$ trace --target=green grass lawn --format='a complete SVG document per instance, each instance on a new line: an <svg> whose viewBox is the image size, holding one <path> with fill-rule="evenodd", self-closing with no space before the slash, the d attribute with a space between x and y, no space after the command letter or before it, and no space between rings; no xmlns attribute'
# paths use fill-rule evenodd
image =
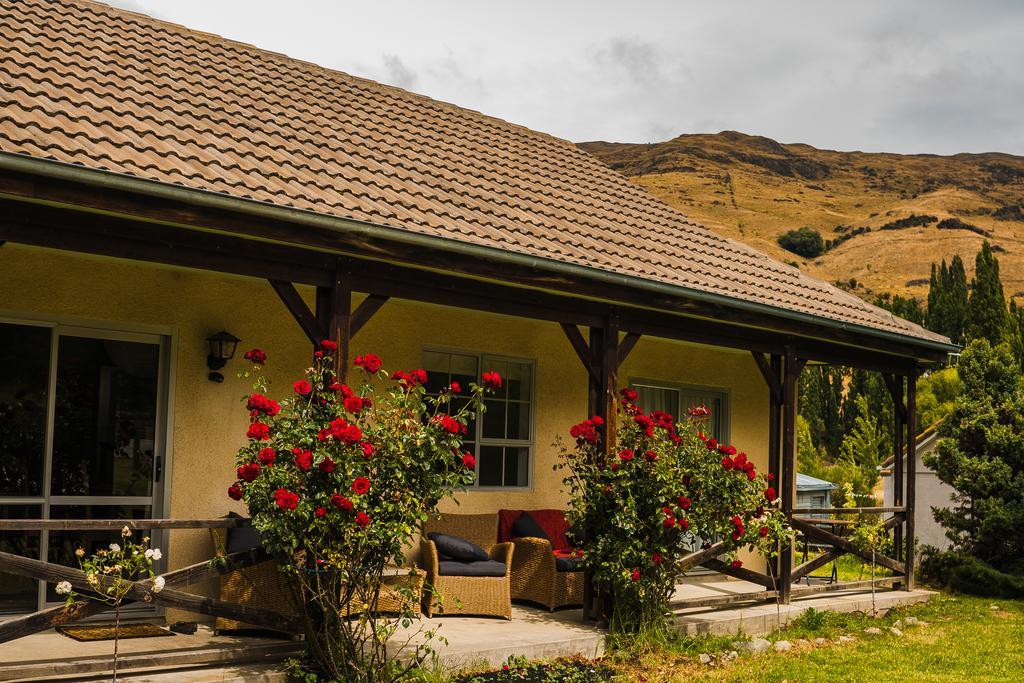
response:
<svg viewBox="0 0 1024 683"><path fill-rule="evenodd" d="M759 681L820 682L1015 681L1024 681L1024 602L938 594L925 604L896 609L876 620L866 615L829 612L808 612L785 629L764 637L770 641L789 640L796 647L788 652L771 651L755 656L745 654L729 662L722 655L734 648L735 637L683 638L665 645L621 651L604 659L628 681ZM928 626L904 626L902 638L888 632L890 625L911 615L925 622ZM701 665L697 659L701 653L714 654L717 660L711 665ZM854 636L855 642L839 644L835 642L842 635ZM864 634L865 627L880 627L882 635ZM827 645L812 645L815 638L827 638ZM806 646L796 646L800 638L811 642Z"/></svg>

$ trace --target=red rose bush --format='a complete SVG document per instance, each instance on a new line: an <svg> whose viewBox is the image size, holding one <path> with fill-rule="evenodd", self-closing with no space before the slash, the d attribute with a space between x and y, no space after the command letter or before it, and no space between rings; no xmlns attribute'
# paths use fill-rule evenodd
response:
<svg viewBox="0 0 1024 683"><path fill-rule="evenodd" d="M332 680L394 680L427 654L419 645L411 657L406 652L400 660L383 646L399 624L416 616L414 608L396 618L373 613L386 565L403 565L404 551L424 520L436 513L437 503L473 482L475 461L461 449L468 422L481 406L486 386L471 385L455 410L451 391L434 398L425 395L426 372L421 369L386 373L379 357L369 353L355 358L359 379L352 386L339 382L332 369L330 342L325 342L305 376L290 385L287 397L276 401L267 396L268 382L260 372L267 362L266 354L256 349L245 356L254 362L254 392L245 399L250 418L246 445L237 453L236 480L227 490L231 499L244 500L266 550L276 556L296 591L296 603L306 625L307 657L320 675ZM485 384L501 383L496 372Z"/></svg>
<svg viewBox="0 0 1024 683"><path fill-rule="evenodd" d="M738 568L737 550L746 547L770 554L791 536L769 477L759 473L746 454L702 434L710 413L704 405L693 409L683 422L659 410L646 415L637 404L637 393L625 388L617 405L615 441L604 448L603 439L607 425L597 416L573 426L569 432L575 443L561 446L565 485L570 497L569 520L587 530L583 566L592 571L595 587L611 599L610 627L613 635L667 627L669 603L683 572L679 562L695 548L708 547L712 538L723 542L725 559Z"/></svg>

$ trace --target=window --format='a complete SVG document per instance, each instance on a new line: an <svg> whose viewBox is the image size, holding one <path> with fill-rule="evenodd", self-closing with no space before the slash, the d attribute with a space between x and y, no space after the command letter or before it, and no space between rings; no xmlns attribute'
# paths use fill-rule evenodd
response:
<svg viewBox="0 0 1024 683"><path fill-rule="evenodd" d="M487 395L482 419L475 419L470 425L464 446L467 451L473 453L477 461L475 485L481 487L528 487L530 483L531 462L534 447L533 424L533 392L535 364L531 361L481 354L427 350L423 353L424 367L428 374L427 393L436 395L453 381L457 381L467 389L470 382L479 382L482 371L494 370L500 373L504 383L498 391ZM454 399L453 411L462 406Z"/></svg>
<svg viewBox="0 0 1024 683"><path fill-rule="evenodd" d="M711 412L707 433L720 442L727 442L729 437L728 393L724 391L654 380L633 379L629 385L639 394L638 405L645 413L660 410L680 418L691 408L698 405L706 405Z"/></svg>

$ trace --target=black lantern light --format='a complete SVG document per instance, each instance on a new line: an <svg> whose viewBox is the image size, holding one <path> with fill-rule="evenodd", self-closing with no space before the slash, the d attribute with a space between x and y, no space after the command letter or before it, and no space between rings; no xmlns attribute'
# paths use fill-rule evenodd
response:
<svg viewBox="0 0 1024 683"><path fill-rule="evenodd" d="M220 383L224 382L224 376L218 371L226 365L227 361L233 358L239 339L226 331L222 331L207 338L210 350L207 360L208 367L211 371L208 377L210 381Z"/></svg>

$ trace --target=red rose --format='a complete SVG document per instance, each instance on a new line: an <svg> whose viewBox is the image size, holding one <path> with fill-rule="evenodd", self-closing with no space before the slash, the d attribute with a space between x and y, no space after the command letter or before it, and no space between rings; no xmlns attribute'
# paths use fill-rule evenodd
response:
<svg viewBox="0 0 1024 683"><path fill-rule="evenodd" d="M336 465L330 457L326 456L321 462L319 466L320 470L326 473L330 473L334 471L336 467Z"/></svg>
<svg viewBox="0 0 1024 683"><path fill-rule="evenodd" d="M737 559L732 561L731 566L733 568L738 568L742 567L743 562Z"/></svg>
<svg viewBox="0 0 1024 683"><path fill-rule="evenodd" d="M461 393L462 389L461 390L461 386L458 381L453 381L450 385L449 390L453 393Z"/></svg>
<svg viewBox="0 0 1024 683"><path fill-rule="evenodd" d="M724 469L729 470L733 469L734 463L732 459L727 456L724 456L721 461L721 465Z"/></svg>
<svg viewBox="0 0 1024 683"><path fill-rule="evenodd" d="M269 440L269 433L270 429L269 426L260 422L253 422L249 427L247 433L247 438L254 440Z"/></svg>
<svg viewBox="0 0 1024 683"><path fill-rule="evenodd" d="M298 468L303 471L309 470L312 465L313 457L311 451L296 448L292 450L295 455L295 463Z"/></svg>
<svg viewBox="0 0 1024 683"><path fill-rule="evenodd" d="M313 357L316 359L320 359L323 358L323 352L319 350L318 350L313 353Z"/></svg>
<svg viewBox="0 0 1024 683"><path fill-rule="evenodd" d="M692 503L691 499L685 496L680 496L677 501L680 508L684 509L689 509Z"/></svg>
<svg viewBox="0 0 1024 683"><path fill-rule="evenodd" d="M770 482L774 481L775 477L775 473L770 473L766 475L766 479L769 483Z"/></svg>
<svg viewBox="0 0 1024 683"><path fill-rule="evenodd" d="M656 461L658 456L656 452L652 450L647 450L644 455L646 459L650 462Z"/></svg>
<svg viewBox="0 0 1024 683"><path fill-rule="evenodd" d="M770 502L774 502L777 497L777 493L775 487L767 487L764 492L764 497Z"/></svg>
<svg viewBox="0 0 1024 683"><path fill-rule="evenodd" d="M634 451L629 449L624 449L618 453L619 457L622 461L629 461L633 459L634 455Z"/></svg>
<svg viewBox="0 0 1024 683"><path fill-rule="evenodd" d="M635 569L636 570L633 570L630 577L632 582L637 582L641 579L641 575L640 571Z"/></svg>
<svg viewBox="0 0 1024 683"><path fill-rule="evenodd" d="M768 536L770 532L769 528L764 526L762 526L759 530L759 536L763 538L764 537Z"/></svg>
<svg viewBox="0 0 1024 683"><path fill-rule="evenodd" d="M315 511L315 513L316 517L321 518L327 515L327 509L323 507L317 507Z"/></svg>
<svg viewBox="0 0 1024 683"><path fill-rule="evenodd" d="M354 519L355 523L361 527L364 528L370 524L371 519L365 512L360 511L356 515Z"/></svg>
<svg viewBox="0 0 1024 683"><path fill-rule="evenodd" d="M731 533L731 537L733 541L737 541L741 538L742 534L743 533L738 530L736 530Z"/></svg>
<svg viewBox="0 0 1024 683"><path fill-rule="evenodd" d="M699 418L706 417L710 415L710 411L706 405L701 404L692 407L688 409L688 413L690 417Z"/></svg>
<svg viewBox="0 0 1024 683"><path fill-rule="evenodd" d="M336 493L331 496L330 500L333 506L345 511L351 511L353 508L353 503L347 498L337 493Z"/></svg>
<svg viewBox="0 0 1024 683"><path fill-rule="evenodd" d="M498 372L491 370L491 371L482 373L482 379L485 387L492 390L496 390L502 387L502 377Z"/></svg>
<svg viewBox="0 0 1024 683"><path fill-rule="evenodd" d="M345 410L351 413L356 414L360 413L364 406L363 401L360 397L353 396L344 399L344 404Z"/></svg>
<svg viewBox="0 0 1024 683"><path fill-rule="evenodd" d="M237 468L237 474L238 478L250 483L257 478L260 470L259 464L255 463L247 463Z"/></svg>
<svg viewBox="0 0 1024 683"><path fill-rule="evenodd" d="M664 528L672 528L676 523L674 517L666 517L662 523Z"/></svg>
<svg viewBox="0 0 1024 683"><path fill-rule="evenodd" d="M603 417L595 415L590 420L594 426L602 426L604 423Z"/></svg>
<svg viewBox="0 0 1024 683"><path fill-rule="evenodd" d="M713 438L709 438L704 442L708 450L717 450L718 446L717 441Z"/></svg>
<svg viewBox="0 0 1024 683"><path fill-rule="evenodd" d="M437 422L439 423L443 430L451 434L459 434L462 429L462 425L454 418L448 415L437 416Z"/></svg>
<svg viewBox="0 0 1024 683"><path fill-rule="evenodd" d="M690 524L687 518L680 518L677 522L678 527L684 531L688 530Z"/></svg>
<svg viewBox="0 0 1024 683"><path fill-rule="evenodd" d="M234 500L241 500L243 496L243 489L238 481L230 486L227 492L229 497Z"/></svg>
<svg viewBox="0 0 1024 683"><path fill-rule="evenodd" d="M365 477L357 477L353 482L351 487L354 493L361 495L366 493L370 487L370 481Z"/></svg>
<svg viewBox="0 0 1024 683"><path fill-rule="evenodd" d="M294 390L298 395L303 396L308 396L312 391L312 387L310 383L306 380L300 380L293 383Z"/></svg>
<svg viewBox="0 0 1024 683"><path fill-rule="evenodd" d="M262 413L272 417L276 415L280 412L281 408L279 403L261 394L254 394L248 398L248 409L255 414Z"/></svg>
<svg viewBox="0 0 1024 683"><path fill-rule="evenodd" d="M250 361L256 365L263 365L266 363L267 357L266 353L262 350L258 348L253 348L244 354L245 359Z"/></svg>
<svg viewBox="0 0 1024 683"><path fill-rule="evenodd" d="M724 445L720 445L718 451L726 455L735 455L737 451L735 447L731 445L726 446ZM743 459L745 462L745 455Z"/></svg>
<svg viewBox="0 0 1024 683"><path fill-rule="evenodd" d="M465 453L462 457L462 463L464 467L468 470L475 470L476 461L474 456L469 453Z"/></svg>
<svg viewBox="0 0 1024 683"><path fill-rule="evenodd" d="M276 451L272 448L264 448L259 451L258 458L261 464L265 466L269 466L274 464L276 457Z"/></svg>
<svg viewBox="0 0 1024 683"><path fill-rule="evenodd" d="M362 439L362 433L359 427L353 424L350 424L342 418L338 418L330 422L329 429L331 436L335 439L350 445L357 443Z"/></svg>
<svg viewBox="0 0 1024 683"><path fill-rule="evenodd" d="M652 563L656 565L660 565L663 561L663 559L661 555L655 552L652 556Z"/></svg>
<svg viewBox="0 0 1024 683"><path fill-rule="evenodd" d="M361 367L369 374L375 374L380 370L382 363L381 359L374 354L370 353L358 356L354 359L354 366Z"/></svg>
<svg viewBox="0 0 1024 683"><path fill-rule="evenodd" d="M362 450L364 458L370 458L374 452L374 448L372 444L368 442L364 442L360 445Z"/></svg>
<svg viewBox="0 0 1024 683"><path fill-rule="evenodd" d="M333 352L337 350L338 346L334 341L325 339L321 343L321 347L324 351Z"/></svg>
<svg viewBox="0 0 1024 683"><path fill-rule="evenodd" d="M674 513L671 507L666 506L661 509L662 513L666 516L673 516Z"/></svg>
<svg viewBox="0 0 1024 683"><path fill-rule="evenodd" d="M638 392L630 388L625 388L620 391L620 394L625 402L630 403L634 403L638 400L639 396Z"/></svg>
<svg viewBox="0 0 1024 683"><path fill-rule="evenodd" d="M751 469L746 472L747 477L749 481L753 481L756 479L757 475L756 471L753 469Z"/></svg>
<svg viewBox="0 0 1024 683"><path fill-rule="evenodd" d="M287 510L292 510L296 509L299 500L299 496L292 492L282 488L280 488L275 491L275 502L280 509Z"/></svg>

